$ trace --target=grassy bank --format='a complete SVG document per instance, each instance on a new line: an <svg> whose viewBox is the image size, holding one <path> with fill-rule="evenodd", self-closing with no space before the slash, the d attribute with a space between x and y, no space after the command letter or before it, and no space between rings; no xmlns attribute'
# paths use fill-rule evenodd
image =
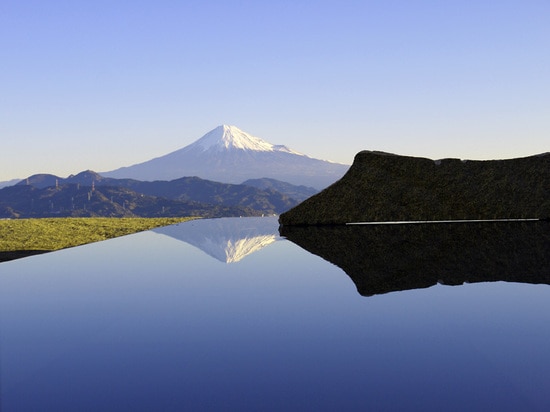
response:
<svg viewBox="0 0 550 412"><path fill-rule="evenodd" d="M185 218L54 218L32 219L0 220L0 252L25 251L51 251L109 239L150 229L186 221L193 218Z"/></svg>

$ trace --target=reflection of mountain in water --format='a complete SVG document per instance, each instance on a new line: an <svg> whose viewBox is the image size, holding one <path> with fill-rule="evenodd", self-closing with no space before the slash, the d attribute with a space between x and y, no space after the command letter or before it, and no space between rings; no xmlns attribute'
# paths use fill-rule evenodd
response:
<svg viewBox="0 0 550 412"><path fill-rule="evenodd" d="M318 255L342 268L355 283L360 294L366 296L404 290L429 287L438 283L457 285L467 282L505 281L512 282L550 284L550 223L542 222L505 222L416 224L315 227L281 227L281 234L311 253Z"/></svg>
<svg viewBox="0 0 550 412"><path fill-rule="evenodd" d="M154 232L166 235L190 244L202 250L209 255L223 262L232 263L237 262L249 255L280 239L277 230L278 224L276 218L267 217L265 218L236 218L202 219L192 221L182 224L153 229Z"/></svg>

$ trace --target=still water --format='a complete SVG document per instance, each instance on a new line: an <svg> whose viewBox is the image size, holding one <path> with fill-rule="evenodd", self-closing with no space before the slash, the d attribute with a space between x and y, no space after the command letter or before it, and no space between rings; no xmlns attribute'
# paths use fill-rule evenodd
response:
<svg viewBox="0 0 550 412"><path fill-rule="evenodd" d="M0 264L0 411L170 411L365 410L550 411L550 244L547 225L458 228L442 225L434 229L381 228L353 229L295 229L280 236L275 218L248 218L193 221L111 240Z"/></svg>

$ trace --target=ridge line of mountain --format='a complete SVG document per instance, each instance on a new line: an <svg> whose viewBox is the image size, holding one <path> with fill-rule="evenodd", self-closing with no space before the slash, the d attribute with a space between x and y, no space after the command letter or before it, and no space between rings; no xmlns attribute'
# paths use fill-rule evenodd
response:
<svg viewBox="0 0 550 412"><path fill-rule="evenodd" d="M205 179L226 183L238 184L249 179L255 179L261 176L287 182L296 185L303 185L320 190L342 177L349 167L348 165L313 158L298 152L284 145L275 145L245 132L234 126L221 125L215 128L196 141L180 149L147 161L100 173L105 177L138 179L143 181L172 180L184 176L198 176Z"/></svg>
<svg viewBox="0 0 550 412"><path fill-rule="evenodd" d="M0 189L0 217L6 218L15 217L74 216L103 215L116 216L177 216L191 214L210 217L233 216L251 216L277 214L289 209L316 192L313 188L299 187L270 179L256 179L248 184L230 184L211 181L195 177L185 177L168 181L145 182L132 179L122 179L106 178L95 172L89 170L64 178L49 174L37 174L24 179L14 186Z"/></svg>
<svg viewBox="0 0 550 412"><path fill-rule="evenodd" d="M281 144L273 144L243 131L235 126L221 125L210 131L200 138L184 147L174 151L134 165L120 167L115 170L100 172L103 177L133 179L144 181L173 180L185 176L197 176L203 179L224 183L238 184L251 179L265 178L277 180L299 186L313 187L317 191L323 189L343 176L350 165L313 158ZM11 185L13 182L0 182L0 188Z"/></svg>

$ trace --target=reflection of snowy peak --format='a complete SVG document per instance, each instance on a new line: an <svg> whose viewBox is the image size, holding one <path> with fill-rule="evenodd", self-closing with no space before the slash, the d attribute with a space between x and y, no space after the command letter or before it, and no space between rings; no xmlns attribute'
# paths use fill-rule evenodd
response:
<svg viewBox="0 0 550 412"><path fill-rule="evenodd" d="M209 255L220 261L228 263L238 262L246 256L259 250L280 239L279 238L277 218L221 218L213 219L195 220L182 224L153 229L157 233L163 234L188 243L202 250Z"/></svg>
<svg viewBox="0 0 550 412"><path fill-rule="evenodd" d="M255 252L276 241L277 240L275 235L266 235L262 236L258 236L250 238L236 239L238 240L228 239L223 248L214 247L209 250L202 249L207 253L219 260L229 263L238 262L246 256Z"/></svg>

